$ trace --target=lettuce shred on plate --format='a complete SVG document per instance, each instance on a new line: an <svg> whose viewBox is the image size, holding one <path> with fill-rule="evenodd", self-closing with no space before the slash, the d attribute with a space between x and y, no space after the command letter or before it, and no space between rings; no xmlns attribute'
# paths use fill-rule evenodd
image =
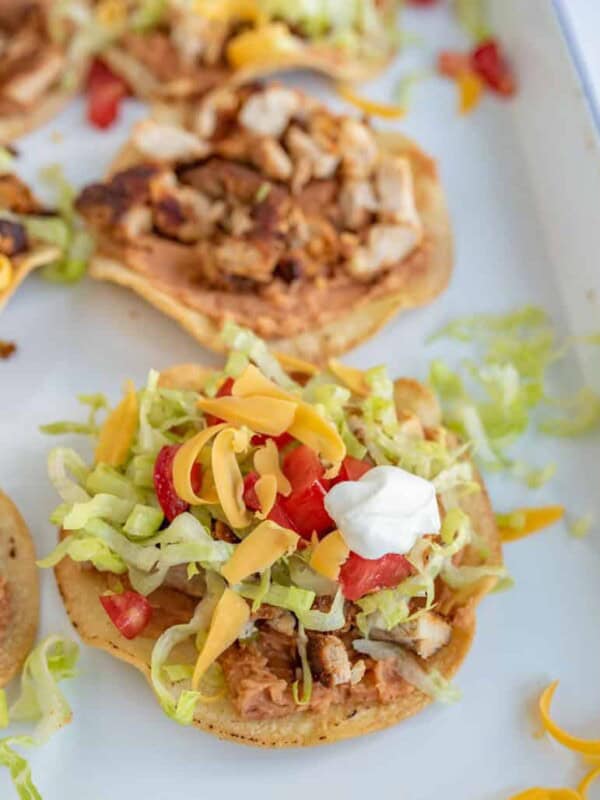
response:
<svg viewBox="0 0 600 800"><path fill-rule="evenodd" d="M62 529L61 542L39 564L51 568L66 557L120 577L124 594L102 598L104 607L134 599L143 610L146 596L162 586L173 586L193 597L196 610L188 621L166 629L156 641L151 659L151 680L164 712L182 724L191 723L197 702L215 702L228 689L233 703L244 704L232 686L228 649L239 648L235 661L259 650L269 636L293 635L296 679L290 681L283 701L293 708L316 708L330 690L347 697L367 672L371 680L382 652L399 663L394 679L408 681L428 695L446 700L454 696L441 677L427 668L427 659L449 641L453 616L438 609L441 587L446 587L446 600L456 586L463 597L484 578L503 580L506 570L492 559L473 522L458 505L462 496L479 490L465 450L440 428L428 434L414 414L397 415L393 383L383 367L350 372L335 364L321 372L303 362L273 354L256 335L229 322L222 337L230 352L223 370L199 370L189 365L149 374L146 385L138 391L128 381L121 402L111 410L102 394L80 397L88 409L87 422L56 422L42 429L53 434L86 433L96 450L90 461L68 447L55 447L48 456L48 474L61 499L50 520ZM323 497L332 480L353 479L377 465L395 465L433 482L446 513L439 535L420 537L406 556L385 556L388 578L372 577L373 564L351 555L324 508ZM315 652L332 642L343 650L348 672L328 688L314 672ZM388 640L387 650L371 649L371 641ZM460 563L467 548L480 558Z"/></svg>
<svg viewBox="0 0 600 800"><path fill-rule="evenodd" d="M555 330L546 312L537 307L526 306L507 315L479 314L456 319L437 333L431 340L449 339L473 346L480 357L476 360L466 359L458 372L441 360L432 361L428 380L444 403L446 424L473 443L476 455L484 467L494 470L505 470L524 481L532 488L540 486L552 477L555 471L555 464L533 467L508 455L510 446L530 429L554 436L577 436L592 433L600 427L600 398L587 386L568 397L554 397L549 387L549 373L552 365L564 358L574 340L559 343ZM598 338L594 335L581 338L582 343L594 344Z"/></svg>
<svg viewBox="0 0 600 800"><path fill-rule="evenodd" d="M0 729L14 722L37 722L33 735L10 735L0 739L0 765L8 769L20 800L42 800L33 782L30 766L27 761L15 748L43 745L52 735L71 721L71 709L57 683L74 676L78 657L78 647L73 641L52 634L35 647L28 657L23 667L19 696L8 709L4 690L0 690Z"/></svg>

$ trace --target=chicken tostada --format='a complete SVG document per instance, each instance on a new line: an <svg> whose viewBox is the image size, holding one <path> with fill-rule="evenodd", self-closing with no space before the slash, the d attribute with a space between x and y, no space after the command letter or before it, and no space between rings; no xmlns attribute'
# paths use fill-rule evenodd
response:
<svg viewBox="0 0 600 800"><path fill-rule="evenodd" d="M76 18L71 19L62 3L54 3L50 0L0 0L0 144L5 144L43 124L57 114L71 97L77 93L87 68L88 60L81 46L81 40L73 35L76 29Z"/></svg>
<svg viewBox="0 0 600 800"><path fill-rule="evenodd" d="M351 737L389 726L419 711L433 699L452 700L456 694L449 682L468 652L474 634L476 605L504 573L500 541L486 491L463 446L441 426L437 400L425 386L404 378L392 383L383 367L360 372L332 361L324 372L289 356L274 357L254 334L230 324L223 334L232 350L223 373L188 364L150 375L144 390L127 384L124 397L99 428L92 419L90 431L98 433L94 462L88 465L74 450L57 447L49 456L49 474L63 501L51 518L61 529L61 542L41 564L54 569L69 616L84 640L139 668L149 679L165 712L182 724L192 723L221 737L267 747L316 744Z"/></svg>
<svg viewBox="0 0 600 800"><path fill-rule="evenodd" d="M204 345L221 350L219 332L227 316L274 343L277 348L313 360L344 351L372 335L397 311L429 302L446 287L452 267L452 246L448 214L434 164L416 145L397 133L376 133L365 119L335 114L299 90L254 84L218 89L190 108L173 110L135 126L130 141L103 182L86 187L77 200L77 208L97 237L98 249L90 269L92 276L127 286L176 320Z"/></svg>
<svg viewBox="0 0 600 800"><path fill-rule="evenodd" d="M296 1L282 0L152 0L101 0L95 3L94 25L103 29L105 41L100 53L103 61L142 98L172 100L197 97L234 78L260 75L282 69L311 68L341 79L353 80L367 77L383 69L399 46L395 20L399 4L394 0L361 0L350 2L343 0Z"/></svg>
<svg viewBox="0 0 600 800"><path fill-rule="evenodd" d="M39 609L39 586L34 547L28 528L16 507L8 497L0 491L0 688L6 685L20 669L34 642L37 630Z"/></svg>

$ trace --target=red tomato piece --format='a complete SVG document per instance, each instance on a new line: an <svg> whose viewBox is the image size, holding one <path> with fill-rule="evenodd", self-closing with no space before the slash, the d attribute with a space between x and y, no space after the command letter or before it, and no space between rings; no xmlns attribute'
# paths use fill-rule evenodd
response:
<svg viewBox="0 0 600 800"><path fill-rule="evenodd" d="M437 60L437 70L439 74L452 79L456 79L461 75L472 70L471 69L470 56L464 53L456 51L443 51L439 53Z"/></svg>
<svg viewBox="0 0 600 800"><path fill-rule="evenodd" d="M373 468L373 464L363 460L347 455L342 463L339 473L334 482L337 483L344 481L357 481L367 472Z"/></svg>
<svg viewBox="0 0 600 800"><path fill-rule="evenodd" d="M146 597L134 591L129 590L119 594L100 596L100 601L104 609L114 625L122 635L129 639L137 637L146 627L152 615L152 606Z"/></svg>
<svg viewBox="0 0 600 800"><path fill-rule="evenodd" d="M219 388L216 394L216 397L220 397L231 396L234 383L234 378L228 377ZM222 423L224 420L212 414L206 414L206 422L209 427Z"/></svg>
<svg viewBox="0 0 600 800"><path fill-rule="evenodd" d="M512 96L516 90L516 81L509 65L500 49L499 43L494 39L489 39L476 46L471 55L471 66L492 90L504 96Z"/></svg>
<svg viewBox="0 0 600 800"><path fill-rule="evenodd" d="M95 59L92 64L87 80L88 99L87 116L91 124L98 128L103 129L110 127L118 117L122 100L129 94L128 85L119 76L115 75L103 61Z"/></svg>
<svg viewBox="0 0 600 800"><path fill-rule="evenodd" d="M374 560L361 558L358 554L351 552L348 558L341 568L339 578L344 596L349 600L354 601L375 590L395 587L412 572L411 564L404 556L396 554L389 554Z"/></svg>
<svg viewBox="0 0 600 800"><path fill-rule="evenodd" d="M320 461L317 453L306 445L302 444L288 453L284 459L282 468L285 475L290 482L293 491L304 488L312 484L316 481L322 480L325 472L324 468Z"/></svg>
<svg viewBox="0 0 600 800"><path fill-rule="evenodd" d="M253 446L263 446L267 442L269 438L273 439L279 451L294 441L293 437L289 433L285 432L278 436L269 436L265 434L255 434L250 441Z"/></svg>
<svg viewBox="0 0 600 800"><path fill-rule="evenodd" d="M293 524L293 529L306 538L310 538L314 532L319 536L335 529L335 524L325 509L324 500L327 490L320 481L314 481L313 483L294 491L287 497L282 499L282 505L283 509Z"/></svg>
<svg viewBox="0 0 600 800"><path fill-rule="evenodd" d="M173 460L181 445L164 445L158 453L154 466L153 477L154 485L158 500L167 520L171 522L175 518L189 509L189 504L178 496L175 487L173 477ZM202 483L202 466L197 462L192 466L191 482L194 492L199 493Z"/></svg>
<svg viewBox="0 0 600 800"><path fill-rule="evenodd" d="M244 486L243 499L247 508L253 511L260 510L260 504L254 487L259 477L257 473L251 471L244 479ZM295 530L292 522L282 507L282 495L278 495L271 510L267 516L268 519L283 527L291 530Z"/></svg>

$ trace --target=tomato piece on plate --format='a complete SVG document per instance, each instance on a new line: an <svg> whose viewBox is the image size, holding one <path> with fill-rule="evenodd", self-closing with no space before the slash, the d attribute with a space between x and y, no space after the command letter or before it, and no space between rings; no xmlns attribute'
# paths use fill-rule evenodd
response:
<svg viewBox="0 0 600 800"><path fill-rule="evenodd" d="M88 99L87 116L91 124L100 129L105 129L109 127L117 120L122 101L129 93L128 87L124 80L113 73L107 65L99 59L94 59L87 80Z"/></svg>
<svg viewBox="0 0 600 800"><path fill-rule="evenodd" d="M484 41L475 48L471 55L471 66L492 90L503 96L512 96L516 90L516 82L510 66L501 51L499 44L495 39L491 38Z"/></svg>
<svg viewBox="0 0 600 800"><path fill-rule="evenodd" d="M189 509L189 504L179 497L175 489L173 474L173 463L175 456L181 445L164 445L156 457L153 474L154 486L158 500L167 520L171 522L175 518ZM197 462L192 466L191 483L194 492L199 493L202 483L202 466Z"/></svg>
<svg viewBox="0 0 600 800"><path fill-rule="evenodd" d="M231 396L235 379L228 377L219 388L216 394L216 397L222 397ZM222 423L224 420L212 414L206 414L206 422L209 427Z"/></svg>
<svg viewBox="0 0 600 800"><path fill-rule="evenodd" d="M357 481L365 474L372 469L374 465L369 462L347 455L344 459L338 475L333 482L338 483L344 481Z"/></svg>
<svg viewBox="0 0 600 800"><path fill-rule="evenodd" d="M365 559L352 551L348 558L341 568L339 578L344 597L352 601L359 599L368 593L381 589L392 588L396 586L412 572L412 566L403 555L395 554L388 554L378 559Z"/></svg>
<svg viewBox="0 0 600 800"><path fill-rule="evenodd" d="M457 51L450 51L446 50L439 53L437 60L437 71L439 74L452 79L458 79L461 75L471 71L470 55Z"/></svg>
<svg viewBox="0 0 600 800"><path fill-rule="evenodd" d="M260 510L260 504L254 487L259 477L257 473L251 471L244 479L244 484L243 499L247 508L253 511ZM268 519L285 528L295 531L292 522L282 507L282 496L278 494L272 509L267 516Z"/></svg>
<svg viewBox="0 0 600 800"><path fill-rule="evenodd" d="M134 591L129 590L119 594L99 596L100 601L104 609L114 625L122 635L128 639L132 639L138 636L146 627L152 615L152 606L146 597Z"/></svg>

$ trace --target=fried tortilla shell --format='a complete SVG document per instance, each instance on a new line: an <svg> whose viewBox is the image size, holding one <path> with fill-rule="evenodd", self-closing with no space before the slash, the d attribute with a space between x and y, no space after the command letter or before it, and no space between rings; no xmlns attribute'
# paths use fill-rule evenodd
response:
<svg viewBox="0 0 600 800"><path fill-rule="evenodd" d="M39 610L39 586L34 547L28 528L16 507L8 497L0 491L0 687L5 686L20 669L34 642L37 630Z"/></svg>
<svg viewBox="0 0 600 800"><path fill-rule="evenodd" d="M394 270L397 289L358 303L340 312L338 316L292 337L270 339L270 345L277 350L321 364L330 357L344 353L373 336L397 314L402 311L427 304L445 290L450 279L453 265L453 240L445 198L434 163L414 142L395 132L378 132L377 139L384 152L407 157L411 163L414 181L416 206L423 225L424 235L422 244L402 262L400 270ZM222 322L186 304L173 293L153 284L146 275L128 267L125 254L111 248L103 248L101 241L98 252L91 262L90 273L95 278L112 282L133 290L160 311L176 321L201 344L215 351L223 351L220 335ZM135 151L128 147L118 157L111 171L115 172L135 163Z"/></svg>
<svg viewBox="0 0 600 800"><path fill-rule="evenodd" d="M40 245L27 253L14 257L12 261L13 272L12 279L7 289L0 291L0 312L1 312L20 285L27 277L33 271L49 264L56 260L60 255L60 249L51 245Z"/></svg>
<svg viewBox="0 0 600 800"><path fill-rule="evenodd" d="M391 704L356 705L350 701L332 706L323 714L298 712L283 718L258 721L240 719L227 697L216 702L199 704L194 721L196 726L221 738L249 745L273 748L316 745L354 737L391 726L417 713L432 701L417 689L413 689ZM156 637L168 626L189 619L193 611L195 601L169 589L162 588L149 597L154 607L151 635L128 640L121 636L101 608L98 598L110 585L106 575L86 568L66 558L55 569L58 583L67 610L72 622L85 642L106 651L137 668L149 679L151 653ZM427 661L427 668L436 668L448 679L455 675L469 651L476 629L476 608L479 602L495 584L495 578L485 578L471 588L467 598L450 593L443 600L445 607L455 607L452 638L449 643ZM482 491L465 497L461 505L475 522L478 532L489 546L491 563L502 564L501 545L494 516L484 484L478 476ZM417 386L414 405L424 411L423 421L431 424L439 414L435 400L425 388ZM174 651L173 658L181 664L195 660L195 650L189 645ZM404 401L410 400L410 381L402 381L399 390L403 399L402 409L408 408ZM462 564L479 563L479 557L468 550Z"/></svg>

